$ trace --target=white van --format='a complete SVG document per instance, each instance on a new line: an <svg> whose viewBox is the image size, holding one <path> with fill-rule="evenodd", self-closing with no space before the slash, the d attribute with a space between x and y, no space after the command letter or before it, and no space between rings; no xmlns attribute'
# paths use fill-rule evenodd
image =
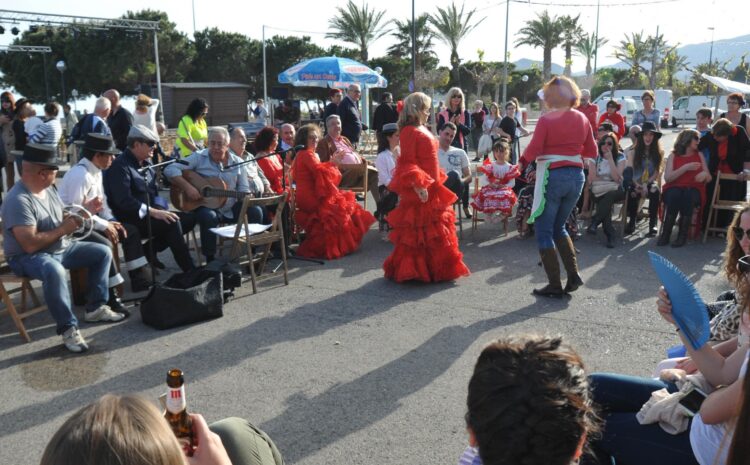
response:
<svg viewBox="0 0 750 465"><path fill-rule="evenodd" d="M675 100L672 115L672 126L676 128L679 124L692 125L696 124L696 111L701 108L708 108L715 109L716 96L698 95L700 96L687 96L681 97ZM715 113L715 120L721 113L726 111L726 96L720 96L717 105L718 109Z"/></svg>
<svg viewBox="0 0 750 465"><path fill-rule="evenodd" d="M661 127L667 127L671 119L670 115L673 107L673 95L672 90L666 89L658 89L654 91L655 99L654 108L660 111L661 119ZM605 106L611 95L615 97L625 97L632 98L636 103L638 110L642 109L641 96L647 89L619 89L612 92L603 92L593 103L599 104L600 110Z"/></svg>

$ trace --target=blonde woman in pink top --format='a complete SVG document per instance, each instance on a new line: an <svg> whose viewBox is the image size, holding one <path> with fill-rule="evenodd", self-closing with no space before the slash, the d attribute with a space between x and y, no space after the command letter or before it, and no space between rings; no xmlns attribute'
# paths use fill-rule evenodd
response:
<svg viewBox="0 0 750 465"><path fill-rule="evenodd" d="M583 114L575 110L580 98L580 90L573 81L565 77L555 77L544 86L544 102L549 110L539 119L532 138L523 155L527 163L537 162L534 202L528 224L535 223L535 233L543 265L548 278L548 285L533 291L535 295L559 298L581 286L583 282L578 272L575 248L565 228L565 221L575 206L584 184L583 158L596 158L597 150L589 121ZM564 288L561 283L560 269L556 248L566 269L568 280Z"/></svg>

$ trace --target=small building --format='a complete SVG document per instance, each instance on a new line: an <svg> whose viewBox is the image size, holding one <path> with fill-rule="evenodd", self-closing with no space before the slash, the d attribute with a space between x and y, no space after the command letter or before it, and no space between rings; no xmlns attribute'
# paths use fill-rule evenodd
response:
<svg viewBox="0 0 750 465"><path fill-rule="evenodd" d="M204 98L210 107L206 119L208 126L219 126L239 122L247 121L248 115L248 85L231 82L195 82L193 83L162 83L162 95L163 99L162 106L165 122L169 128L176 128L189 103L196 98ZM155 85L151 92L156 93ZM151 97L158 98L157 94Z"/></svg>

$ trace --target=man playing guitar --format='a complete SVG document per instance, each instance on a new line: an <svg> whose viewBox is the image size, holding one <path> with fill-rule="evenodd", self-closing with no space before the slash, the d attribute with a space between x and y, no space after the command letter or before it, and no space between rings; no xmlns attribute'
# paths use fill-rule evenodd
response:
<svg viewBox="0 0 750 465"><path fill-rule="evenodd" d="M200 226L202 251L208 263L215 258L216 250L216 235L209 230L216 227L221 223L235 223L239 217L242 203L239 199L242 195L251 193L245 165L226 169L228 166L241 163L242 159L228 150L230 138L227 130L222 127L211 127L208 132L208 148L194 153L184 159L189 165L171 164L163 171L174 186L182 191L189 201L200 201L203 197L200 191L188 180L189 176L182 170L189 170L205 178L218 178L222 180L228 195L226 201L218 208L211 208L204 205L198 207L192 212ZM264 224L268 222L266 212L261 207L256 206L248 208L247 217L249 223L260 223Z"/></svg>

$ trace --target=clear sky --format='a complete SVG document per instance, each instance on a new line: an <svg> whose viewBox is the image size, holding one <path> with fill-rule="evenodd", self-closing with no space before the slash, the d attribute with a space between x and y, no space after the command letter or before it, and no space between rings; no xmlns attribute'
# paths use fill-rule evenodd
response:
<svg viewBox="0 0 750 465"><path fill-rule="evenodd" d="M715 40L730 38L750 33L747 21L750 16L750 0L683 0L649 4L639 4L650 0L601 0L599 36L609 38L610 44L600 52L599 66L614 63L612 45L618 43L626 33L643 31L647 34L654 34L658 25L670 43L690 44L711 41L711 32L708 28L714 26ZM298 31L311 31L312 40L322 46L329 46L333 41L325 38L329 19L335 12L335 6L345 6L346 0L311 1L307 0L194 0L196 28L216 27L227 31L238 32L257 39L261 38L263 25L267 25L267 35L304 35ZM113 2L97 0L28 0L23 2L4 2L3 8L32 12L65 14L111 18L120 16L128 10L135 11L148 8L166 11L178 28L188 34L193 32L192 0L133 0ZM593 32L596 25L596 6L597 0L532 0L532 2L510 2L509 46L511 61L527 58L541 61L542 53L539 49L513 46L516 34L525 22L546 9L553 15L580 14L585 31ZM463 60L476 60L478 48L484 50L486 60L502 60L505 34L505 2L498 0L465 0L466 9L477 8L479 17L487 18L461 43L459 51ZM387 11L386 20L405 19L411 17L411 2L407 0L367 0L370 5ZM416 13L434 13L436 5L447 6L448 0L435 1L415 0ZM382 56L393 41L389 35L374 43L370 51L370 57ZM449 49L439 42L436 48L441 64L448 64ZM553 52L553 61L563 66L564 60L562 49ZM0 45L6 45L13 39L6 25L6 33L0 37ZM586 64L581 58L574 57L573 70L581 70Z"/></svg>

